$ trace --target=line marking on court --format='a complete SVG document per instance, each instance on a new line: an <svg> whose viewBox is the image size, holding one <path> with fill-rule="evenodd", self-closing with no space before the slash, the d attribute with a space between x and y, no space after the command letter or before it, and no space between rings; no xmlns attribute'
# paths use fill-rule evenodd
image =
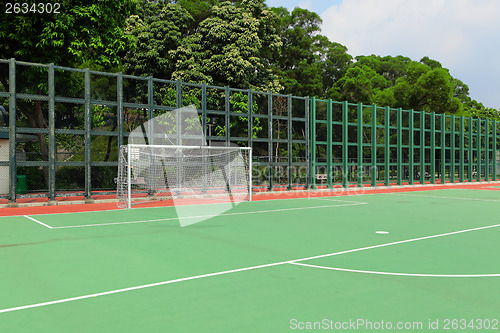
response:
<svg viewBox="0 0 500 333"><path fill-rule="evenodd" d="M423 240L436 238L458 234L474 231L500 227L500 223L495 225L493 225L461 230L452 232L433 235L415 238L387 243L365 247L343 251L333 253L314 256L309 257L295 260L290 260L289 263L293 262L297 262L327 257L339 255L348 253L352 253L371 249L380 248L395 245L413 242Z"/></svg>
<svg viewBox="0 0 500 333"><path fill-rule="evenodd" d="M353 203L357 204L361 203L362 204L367 204L362 202L356 201L341 200L337 199L328 199L331 197L316 197L314 198L308 198L311 200L319 200L340 202L347 203Z"/></svg>
<svg viewBox="0 0 500 333"><path fill-rule="evenodd" d="M227 274L238 272L245 271L274 266L281 265L287 262L280 262L274 263L261 265L230 270L194 276L176 279L149 284L142 285L126 288L97 293L74 297L57 300L10 308L0 309L0 313L3 313L33 308L62 303L102 296L114 294L158 286L170 284L180 282Z"/></svg>
<svg viewBox="0 0 500 333"><path fill-rule="evenodd" d="M362 251L371 249L385 247L400 244L429 239L447 236L473 231L482 230L491 228L500 227L500 224L468 229L422 237L382 244L360 248L309 257L291 260L260 265L253 266L230 270L176 279L126 288L97 293L74 297L39 303L9 308L0 309L0 313L3 313L33 308L79 300L95 297L108 295L135 290L164 285L180 282L233 273L288 264L293 264L303 261L332 256Z"/></svg>
<svg viewBox="0 0 500 333"><path fill-rule="evenodd" d="M288 264L303 266L311 268L339 271L368 274L383 275L398 276L421 277L429 277L452 278L467 278L490 277L500 277L500 274L458 274L454 275L450 274L431 274L409 273L387 272L360 270L332 267L316 265L307 264L296 262L292 262Z"/></svg>
<svg viewBox="0 0 500 333"><path fill-rule="evenodd" d="M389 234L389 232L385 231L377 231L374 233L379 234Z"/></svg>
<svg viewBox="0 0 500 333"><path fill-rule="evenodd" d="M240 202L240 204L247 204L255 202L281 201L290 200L307 200L319 198L335 198L351 196L363 196L380 194L382 193L368 193L342 195L334 194L330 196L319 197L313 196L293 198L261 199L253 201L248 201ZM99 213L104 212L108 212L121 211L124 209L116 208L111 209L95 210L86 211L68 212L44 213L30 214L33 215L39 216L50 215L77 214ZM209 203L182 204L178 205L183 207L190 206L197 206L214 205L227 204L227 202L213 202ZM172 208L176 206L171 206L164 206L142 207L134 207L134 210L145 210ZM0 218L6 218L18 216L25 216L21 214L15 214L11 215L0 216Z"/></svg>
<svg viewBox="0 0 500 333"><path fill-rule="evenodd" d="M40 221L38 221L38 220L27 215L23 215L24 217L33 221L41 225L50 229L54 229L55 228L51 226Z"/></svg>
<svg viewBox="0 0 500 333"><path fill-rule="evenodd" d="M464 200L476 201L495 202L500 202L500 200L490 199L483 199L471 198L451 197L434 196L426 195L421 195L402 193L385 193L388 194L394 195L409 196L417 197L430 198L449 199Z"/></svg>
<svg viewBox="0 0 500 333"><path fill-rule="evenodd" d="M216 217L221 216L244 215L251 214L263 213L298 210L311 209L325 208L340 207L362 205L369 203L363 202L356 202L343 205L328 205L324 206L302 207L286 208L282 209L266 210L258 211L238 212L232 213L212 214L206 215L192 216L180 217L183 219L206 218ZM65 226L51 227L54 229L79 228L87 227L106 226L114 225L131 224L146 223L164 221L179 220L179 217L170 218L147 220L132 221L122 222L114 222L95 224L79 225Z"/></svg>

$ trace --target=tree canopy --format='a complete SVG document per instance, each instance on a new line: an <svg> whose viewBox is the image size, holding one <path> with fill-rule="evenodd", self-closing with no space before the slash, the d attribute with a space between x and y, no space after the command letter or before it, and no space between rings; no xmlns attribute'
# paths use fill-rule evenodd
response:
<svg viewBox="0 0 500 333"><path fill-rule="evenodd" d="M56 15L22 14L0 14L0 58L12 58L31 62L54 63L58 65L120 71L130 74L193 82L205 82L215 85L257 89L301 96L312 96L387 106L500 120L498 111L470 98L468 86L450 73L439 61L425 57L417 61L404 56L365 55L354 57L348 53L348 48L320 34L322 21L318 14L298 7L290 11L282 7L269 7L264 0L235 0L231 1L211 0L105 0L92 3L80 0L61 0L61 13Z"/></svg>
<svg viewBox="0 0 500 333"><path fill-rule="evenodd" d="M14 57L18 60L43 63L54 63L61 66L78 66L84 64L94 64L107 67L119 65L121 57L129 50L134 47L134 39L124 32L125 20L136 11L137 3L133 0L108 0L93 2L78 0L59 0L61 6L58 14L43 14L30 12L14 14L7 14L3 9L0 15L0 58L9 58ZM37 2L33 0L25 0L29 7Z"/></svg>

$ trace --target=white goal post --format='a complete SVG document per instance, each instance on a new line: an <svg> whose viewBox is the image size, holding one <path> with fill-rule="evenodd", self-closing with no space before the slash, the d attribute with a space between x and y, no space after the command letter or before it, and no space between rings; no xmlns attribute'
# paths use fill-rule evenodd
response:
<svg viewBox="0 0 500 333"><path fill-rule="evenodd" d="M192 146L127 144L122 146L119 153L117 189L118 206L122 208L131 208L132 204L136 204L166 199L188 198L193 199L199 199L200 203L207 201L238 202L252 200L252 149L248 147L230 146Z"/></svg>

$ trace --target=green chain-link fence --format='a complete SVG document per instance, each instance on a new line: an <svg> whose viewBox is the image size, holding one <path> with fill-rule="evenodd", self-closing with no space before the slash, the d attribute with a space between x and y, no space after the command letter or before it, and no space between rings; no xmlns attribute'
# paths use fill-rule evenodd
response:
<svg viewBox="0 0 500 333"><path fill-rule="evenodd" d="M500 180L500 130L496 121L469 118L456 116L390 108L311 98L311 181L312 187L358 186L402 185L419 183L426 184Z"/></svg>
<svg viewBox="0 0 500 333"><path fill-rule="evenodd" d="M58 196L79 195L89 198L96 194L114 194L117 169L117 154L119 145L126 144L129 132L144 122L162 113L187 105L196 105L208 143L236 144L253 147L254 163L254 190L261 190L309 188L309 98L198 84L162 80L151 77L142 77L41 64L26 63L12 59L0 61L0 103L6 110L9 119L0 125L0 148L4 147L0 156L0 196L14 201L23 196L43 196L53 200ZM20 188L25 181L25 189Z"/></svg>
<svg viewBox="0 0 500 333"><path fill-rule="evenodd" d="M222 87L95 71L0 59L0 120L0 197L13 201L24 196L42 196L53 200L59 196L78 195L91 199L94 194L114 194L118 147L126 143L130 131L157 115L184 106L193 105L197 108L208 144L235 144L253 147L254 191L303 189L322 187L369 186L500 180L500 135L498 125L493 121L343 102Z"/></svg>

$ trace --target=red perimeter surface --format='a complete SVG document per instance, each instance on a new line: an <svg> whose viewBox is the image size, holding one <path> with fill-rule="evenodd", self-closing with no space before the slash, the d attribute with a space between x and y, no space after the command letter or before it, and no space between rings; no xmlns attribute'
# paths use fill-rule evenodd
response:
<svg viewBox="0 0 500 333"><path fill-rule="evenodd" d="M338 188L331 191L324 190L320 191L292 191L288 192L278 191L271 191L258 193L254 193L253 200L292 199L314 197L330 197L382 193L413 192L433 190L454 189L499 190L491 186L500 186L500 182L493 182L489 183L475 183L435 185L401 187L397 188L366 188L362 187L358 188L352 187L344 191ZM40 206L4 208L0 209L0 216L33 215L93 211L113 210L118 209L116 202L102 203L76 204L67 204L67 202L74 200L83 200L83 197L64 197L56 200L66 204L52 205L46 205L47 198L18 199L18 204L29 203L40 203ZM166 200L159 202L155 202L148 204L141 204L140 207L147 207L170 206L174 205L173 200ZM199 199L177 199L175 204L193 204L200 203ZM115 199L113 195L105 196L93 196L94 200L111 199ZM5 204L6 202L0 202Z"/></svg>

